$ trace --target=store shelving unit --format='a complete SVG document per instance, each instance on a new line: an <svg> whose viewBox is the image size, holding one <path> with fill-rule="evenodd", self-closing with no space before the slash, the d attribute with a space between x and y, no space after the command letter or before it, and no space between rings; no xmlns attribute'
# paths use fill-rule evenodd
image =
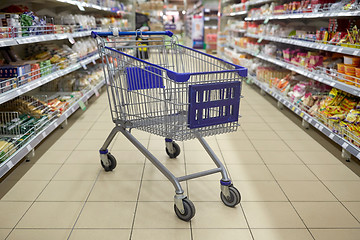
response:
<svg viewBox="0 0 360 240"><path fill-rule="evenodd" d="M290 63L268 56L247 50L248 49L243 49L233 44L230 44L230 48L231 47L239 52L247 53L248 54L256 57L263 60L274 64L287 69L298 73L309 78L313 79L317 81L336 88L340 89L353 95L358 96L360 97L360 88L355 87L342 82L338 81L332 79L327 76L317 72L316 71L312 72L304 68L296 66Z"/></svg>
<svg viewBox="0 0 360 240"><path fill-rule="evenodd" d="M252 0L254 1L250 1L246 3L248 6L253 6L269 3L275 1L273 0Z"/></svg>
<svg viewBox="0 0 360 240"><path fill-rule="evenodd" d="M64 122L93 95L97 95L101 87L105 84L105 80L101 80L97 85L83 94L76 102L71 104L69 108L59 116L52 118L38 130L32 132L28 140L17 147L15 152L0 164L0 178L25 157L43 140L53 131ZM17 33L14 28L7 29L12 33L7 35L13 37L9 38L0 38L0 47L16 47L27 44L33 43L55 41L68 39L72 44L76 41L75 38L87 37L91 35L91 31L103 31L108 29L93 28L89 29L78 27L64 25L64 29L71 27L72 33L53 33L54 29L48 30L48 26L40 27L34 27L34 31L28 34L29 36L22 36L23 32ZM99 53L91 53L76 62L63 69L60 69L51 73L40 77L8 91L0 93L0 105L36 89L43 85L68 74L76 71L80 69L87 69L87 65L96 63L95 61L99 59ZM66 9L72 13L78 13L82 11L89 12L90 14L94 13L98 15L107 15L111 14L122 15L129 19L129 28L135 24L135 11L129 12L125 12L120 9L101 6L99 5L72 0L48 0L48 4L54 4L54 9L59 8L60 11ZM42 29L38 32L34 32L37 28ZM0 5L2 6L7 3L3 1ZM43 6L35 3L36 6ZM9 81L17 79L9 79ZM8 5L12 4L9 1Z"/></svg>
<svg viewBox="0 0 360 240"><path fill-rule="evenodd" d="M348 152L355 157L360 160L360 150L357 146L345 139L340 135L335 133L330 129L318 120L312 116L307 113L280 94L268 87L267 84L256 79L256 77L250 75L249 77L255 85L256 85L261 89L270 95L283 105L285 106L308 123L314 127L340 146Z"/></svg>
<svg viewBox="0 0 360 240"><path fill-rule="evenodd" d="M235 16L243 16L247 14L247 11L242 11L238 12L233 12L228 14L224 14L224 16L230 17Z"/></svg>
<svg viewBox="0 0 360 240"><path fill-rule="evenodd" d="M101 87L105 84L105 80L103 80L92 89L87 92L78 100L73 104L58 118L51 122L28 141L12 155L7 159L4 162L0 163L0 178L3 176L22 159L28 155L38 144L48 136L59 126L69 118L75 111L79 109L82 103L86 102L89 98L98 93Z"/></svg>
<svg viewBox="0 0 360 240"><path fill-rule="evenodd" d="M360 49L356 48L346 47L340 46L313 42L303 40L299 40L293 39L262 35L252 34L247 33L245 36L259 39L260 43L263 40L282 43L292 45L299 46L307 48L322 50L327 51L339 53L356 56L360 56Z"/></svg>
<svg viewBox="0 0 360 240"><path fill-rule="evenodd" d="M328 18L350 17L355 17L360 16L360 11L356 10L358 11L347 11L327 12L307 13L300 13L286 14L272 15L257 17L246 17L245 20L248 21L257 21L266 20L264 21L273 20L296 19L303 19Z"/></svg>

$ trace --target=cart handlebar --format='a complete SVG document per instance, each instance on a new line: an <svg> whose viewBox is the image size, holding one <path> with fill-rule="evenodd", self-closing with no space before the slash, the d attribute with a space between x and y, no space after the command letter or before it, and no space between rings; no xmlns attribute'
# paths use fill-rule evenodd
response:
<svg viewBox="0 0 360 240"><path fill-rule="evenodd" d="M103 37L112 36L128 36L147 35L166 35L172 38L173 34L171 31L143 31L145 32L137 31L119 31L118 34L117 34L113 32L97 32L93 31L92 30L91 35L94 39L97 36Z"/></svg>

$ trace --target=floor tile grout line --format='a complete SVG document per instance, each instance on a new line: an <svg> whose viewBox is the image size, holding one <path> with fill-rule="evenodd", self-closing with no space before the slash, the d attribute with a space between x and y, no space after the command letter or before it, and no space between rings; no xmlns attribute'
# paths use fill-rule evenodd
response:
<svg viewBox="0 0 360 240"><path fill-rule="evenodd" d="M134 210L133 219L129 236L129 240L133 239L132 238L136 216L138 206L139 202L139 200L141 192L141 188L144 180L143 179L145 171L146 163L147 160L145 156L143 156L144 161L143 166L140 182L135 206ZM147 144L147 148L149 147L150 143L150 136L149 136Z"/></svg>
<svg viewBox="0 0 360 240"><path fill-rule="evenodd" d="M280 188L284 195L287 199L289 203L292 207L298 216L299 218L302 222L313 239L315 240L315 238L308 227L305 223L303 219L298 212L295 207L290 200L283 189L280 185L278 181L275 177L273 173L272 173L270 169L262 157L259 153L257 149L256 149L254 145L255 150L260 157L266 167L274 179L278 186ZM277 134L275 130L273 131ZM244 133L246 135L247 135L245 131ZM253 144L252 141L251 144Z"/></svg>
<svg viewBox="0 0 360 240"><path fill-rule="evenodd" d="M69 240L80 217L83 211L83 210L85 207L92 192L96 184L97 180L101 173L101 170L99 170L98 174L85 200L83 203L79 213L76 219L75 220L75 221L67 238L67 240Z"/></svg>

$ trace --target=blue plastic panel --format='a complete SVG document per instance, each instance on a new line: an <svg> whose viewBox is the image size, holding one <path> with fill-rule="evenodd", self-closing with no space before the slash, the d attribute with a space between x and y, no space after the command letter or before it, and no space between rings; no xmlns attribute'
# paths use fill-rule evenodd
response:
<svg viewBox="0 0 360 240"><path fill-rule="evenodd" d="M191 85L189 87L189 98L188 121L190 129L209 126L238 121L241 89L241 81L236 82L214 83L207 84Z"/></svg>
<svg viewBox="0 0 360 240"><path fill-rule="evenodd" d="M145 69L140 68L136 67L127 67L126 70L127 76L128 90L138 90L143 89L160 88L164 88L163 80L162 75L162 71L152 66L146 66Z"/></svg>

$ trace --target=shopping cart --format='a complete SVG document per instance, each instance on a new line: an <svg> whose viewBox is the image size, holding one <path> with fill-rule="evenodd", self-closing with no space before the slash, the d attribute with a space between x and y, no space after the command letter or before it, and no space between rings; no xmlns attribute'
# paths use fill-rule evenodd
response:
<svg viewBox="0 0 360 240"><path fill-rule="evenodd" d="M240 203L241 196L238 190L233 186L225 168L203 137L218 134L236 131L238 126L239 108L241 93L241 79L247 76L247 69L230 63L220 59L178 44L176 37L170 31L154 32L115 32L93 32L92 36L97 39L100 56L103 61L104 72L107 83L107 90L114 127L100 150L101 163L105 171L112 171L116 166L116 158L106 149L119 131L129 140L152 162L175 187L174 208L176 215L184 221L189 221L195 214L195 207L185 194L179 182L221 172L221 199L226 206L233 207ZM174 140L182 141L197 138L217 166L216 168L179 177L175 176L129 132L134 128L164 137L166 152L170 158L176 158L180 153L180 147ZM148 54L146 60L135 57L137 52L143 48L142 44L137 41L139 35L142 40L142 35L151 36L146 47Z"/></svg>

